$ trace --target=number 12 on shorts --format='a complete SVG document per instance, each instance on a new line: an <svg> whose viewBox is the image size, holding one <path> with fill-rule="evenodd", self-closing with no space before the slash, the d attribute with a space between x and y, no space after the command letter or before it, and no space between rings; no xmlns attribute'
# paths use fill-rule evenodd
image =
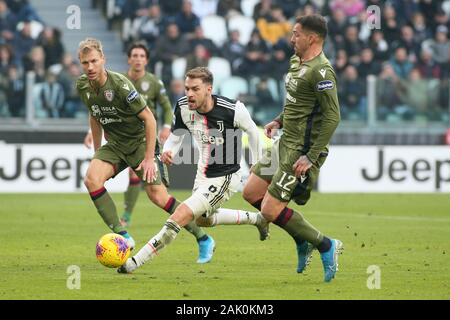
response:
<svg viewBox="0 0 450 320"><path fill-rule="evenodd" d="M296 182L296 177L289 174L283 171L282 170L283 174L282 177L280 179L276 184L276 185L289 192L291 191L290 188L290 186ZM286 181L287 179L287 183Z"/></svg>

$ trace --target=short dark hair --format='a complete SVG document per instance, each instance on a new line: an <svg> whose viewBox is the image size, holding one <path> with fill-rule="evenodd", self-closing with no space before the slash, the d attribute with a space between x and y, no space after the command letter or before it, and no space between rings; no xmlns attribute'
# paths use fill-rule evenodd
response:
<svg viewBox="0 0 450 320"><path fill-rule="evenodd" d="M197 67L190 70L186 73L185 77L188 78L197 79L195 78L201 79L203 83L213 84L213 75L209 69L205 67Z"/></svg>
<svg viewBox="0 0 450 320"><path fill-rule="evenodd" d="M318 14L314 14L310 15L300 16L296 18L296 23L299 23L302 27L303 29L316 33L320 37L325 40L327 36L328 30L327 26L327 22L324 17Z"/></svg>
<svg viewBox="0 0 450 320"><path fill-rule="evenodd" d="M149 50L145 43L141 42L134 42L128 47L127 54L127 55L130 59L132 51L137 48L142 49L145 51L146 57L148 60L150 57L150 55Z"/></svg>

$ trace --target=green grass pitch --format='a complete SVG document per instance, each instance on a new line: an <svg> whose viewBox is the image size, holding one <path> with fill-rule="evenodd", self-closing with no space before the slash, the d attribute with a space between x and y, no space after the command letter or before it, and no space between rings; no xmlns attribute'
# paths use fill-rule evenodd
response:
<svg viewBox="0 0 450 320"><path fill-rule="evenodd" d="M322 267L318 252L314 253L312 263L305 274L296 274L297 261L294 243L287 234L276 226L271 225L271 240L259 242L256 228L252 226L220 226L206 230L216 239L217 249L212 262L205 265L196 265L197 245L193 237L185 231L153 261L130 275L121 275L97 262L95 255L95 245L100 236L109 232L98 215L87 194L0 194L1 251L0 270L0 299L221 299L446 299L450 299L450 196L442 194L323 194L315 193L307 206L301 209L305 216L324 233L343 241L345 249L339 260L339 271L332 283L324 283ZM140 247L161 228L168 215L150 203L142 192L136 207L130 231ZM71 264L80 267L80 289L68 289L67 282L71 274L66 272ZM368 289L368 266L377 266L381 273L380 289ZM252 210L238 193L224 207ZM117 207L122 208L123 194L113 194ZM188 196L189 192L173 192L180 201Z"/></svg>

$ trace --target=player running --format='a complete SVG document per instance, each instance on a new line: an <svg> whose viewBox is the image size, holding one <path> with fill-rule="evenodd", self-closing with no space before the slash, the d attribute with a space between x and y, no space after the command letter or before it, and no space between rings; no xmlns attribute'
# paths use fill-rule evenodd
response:
<svg viewBox="0 0 450 320"><path fill-rule="evenodd" d="M286 103L280 117L265 126L266 134L271 138L277 130L283 128L283 133L268 152L254 168L244 189L244 198L262 213L267 220L274 223L286 231L296 242L298 257L297 272L302 273L308 264L314 247L320 252L324 270L324 279L327 283L334 278L338 265L338 254L343 247L341 241L328 238L310 224L301 214L287 207L288 203L293 200L300 205L305 205L310 197L310 193L317 180L320 168L328 155L328 145L340 119L339 105L337 96L335 72L322 50L327 33L326 19L319 15L310 15L297 18L291 41L296 53L291 59L289 72L286 77Z"/></svg>
<svg viewBox="0 0 450 320"><path fill-rule="evenodd" d="M129 273L155 257L160 251L174 240L182 227L195 220L200 226L212 226L222 224L252 224L258 227L261 240L265 240L268 236L267 222L260 213L248 212L239 210L223 209L219 207L234 194L241 183L240 170L241 149L240 145L242 130L248 134L252 163L256 162L262 151L257 128L246 108L241 102L232 100L212 94L213 75L207 68L199 67L186 72L185 87L186 96L178 101L175 110L175 118L172 132L164 146L162 157L162 161L168 164L173 163L173 158L180 148L185 134L191 133L197 144L200 155L195 182L192 195L179 206L165 224L159 233L150 239L148 243L134 256L118 269L118 273Z"/></svg>
<svg viewBox="0 0 450 320"><path fill-rule="evenodd" d="M104 187L104 183L127 167L132 168L145 183L145 190L150 200L170 214L174 212L179 203L174 197L170 196L162 182L161 170L155 165L155 149L157 144L156 133L156 122L154 117L143 97L138 93L132 83L124 75L104 69L105 59L100 41L94 39L87 39L79 44L79 57L85 74L77 80L77 88L82 100L88 108L90 113L90 125L92 133L95 155L89 166L85 179L85 184L100 215L111 230L124 236L132 249L135 245L134 240L120 223L114 203ZM210 253L214 247L214 240L195 224L191 223L185 227L197 238L199 246L199 254L198 263L205 263L210 261L212 257ZM105 131L106 144L101 147L102 131ZM141 52L142 48L135 48L131 51Z"/></svg>

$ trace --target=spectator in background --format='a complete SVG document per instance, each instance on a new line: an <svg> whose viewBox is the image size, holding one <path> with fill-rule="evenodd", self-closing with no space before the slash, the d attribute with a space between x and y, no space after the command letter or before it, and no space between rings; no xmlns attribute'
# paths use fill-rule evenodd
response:
<svg viewBox="0 0 450 320"><path fill-rule="evenodd" d="M339 81L338 92L339 99L341 106L342 117L345 119L358 120L363 120L366 116L366 90L365 81L359 78L357 69L353 65L349 65L345 68L343 76Z"/></svg>
<svg viewBox="0 0 450 320"><path fill-rule="evenodd" d="M162 37L159 38L156 44L156 60L162 61L163 65L162 74L161 80L165 83L170 83L172 76L171 70L172 62L176 59L180 57L185 57L190 51L190 45L187 39L182 35L179 32L178 26L174 23L169 23L166 28L166 34Z"/></svg>
<svg viewBox="0 0 450 320"><path fill-rule="evenodd" d="M399 79L394 70L391 64L385 62L382 66L382 70L379 77L376 88L378 105L377 110L378 118L381 120L387 120L390 114L394 114L396 109L400 103L400 99L398 93L398 87Z"/></svg>
<svg viewBox="0 0 450 320"><path fill-rule="evenodd" d="M36 45L36 40L32 38L31 33L31 25L30 21L25 21L22 30L15 34L13 43L13 47L15 51L16 61L22 65L24 56L31 51L32 47Z"/></svg>
<svg viewBox="0 0 450 320"><path fill-rule="evenodd" d="M194 33L196 28L200 26L200 20L197 15L193 13L192 4L191 0L184 0L182 6L181 10L174 18L177 25L181 34L185 34L188 39L194 37Z"/></svg>
<svg viewBox="0 0 450 320"><path fill-rule="evenodd" d="M163 16L161 12L160 6L157 4L152 4L148 9L148 14L139 18L134 20L132 28L132 36L133 40L140 39L145 41L150 50L154 49L156 45L156 42L159 36L164 33L165 26L166 20Z"/></svg>
<svg viewBox="0 0 450 320"><path fill-rule="evenodd" d="M256 25L259 31L262 38L263 39L273 45L278 42L279 39L284 37L291 32L292 26L290 22L285 17L281 8L277 6L273 6L270 12L270 18L268 19L265 17L261 17L257 20Z"/></svg>
<svg viewBox="0 0 450 320"><path fill-rule="evenodd" d="M272 51L272 58L270 59L270 63L271 77L272 77L278 80L282 80L284 76L287 72L289 68L289 64L290 58L294 53L290 44L289 40L290 36L289 35L281 39L273 46Z"/></svg>
<svg viewBox="0 0 450 320"><path fill-rule="evenodd" d="M337 51L334 67L337 77L338 78L340 78L349 64L347 53L344 49L341 49Z"/></svg>
<svg viewBox="0 0 450 320"><path fill-rule="evenodd" d="M371 48L374 54L374 58L379 61L385 61L389 59L390 52L390 48L386 40L385 40L383 32L379 30L374 30L370 38L369 45Z"/></svg>
<svg viewBox="0 0 450 320"><path fill-rule="evenodd" d="M195 28L195 32L192 39L190 40L190 44L191 52L198 45L202 45L207 51L209 57L213 56L217 56L219 55L219 51L218 49L212 40L205 37L203 29L200 25Z"/></svg>
<svg viewBox="0 0 450 320"><path fill-rule="evenodd" d="M407 49L403 47L399 47L395 49L394 56L391 58L390 63L392 66L397 76L402 79L407 79L409 76L409 74L413 68L413 64L408 60Z"/></svg>
<svg viewBox="0 0 450 320"><path fill-rule="evenodd" d="M436 107L438 103L439 89L439 84L437 80L431 80L422 79L419 69L412 69L407 80L401 79L398 85L398 92L400 100L403 104L401 108L397 108L397 112L401 113L404 119L410 120L414 114L424 115L426 116L431 115L437 111Z"/></svg>
<svg viewBox="0 0 450 320"><path fill-rule="evenodd" d="M41 86L41 88L38 94L40 104L47 114L47 118L60 118L63 111L64 101L65 101L64 90L61 84L57 80L56 75L51 72L47 72L45 80L46 80Z"/></svg>
<svg viewBox="0 0 450 320"><path fill-rule="evenodd" d="M381 69L381 64L376 60L374 58L373 52L371 48L367 47L366 47L361 51L360 58L360 63L357 70L360 78L361 78L361 81L366 81L367 76L370 75L377 75L380 73Z"/></svg>
<svg viewBox="0 0 450 320"><path fill-rule="evenodd" d="M330 20L328 24L328 28L330 37L334 43L337 48L344 48L344 35L348 24L346 15L342 9L336 9L332 11L332 15Z"/></svg>
<svg viewBox="0 0 450 320"><path fill-rule="evenodd" d="M405 47L408 53L408 60L412 62L416 62L420 54L421 47L420 43L416 41L414 35L414 31L411 26L407 25L405 25L401 27L401 38L393 43L392 46L394 49L398 47Z"/></svg>
<svg viewBox="0 0 450 320"><path fill-rule="evenodd" d="M35 82L37 83L45 81L45 75L46 71L45 64L45 53L42 47L38 46L34 46L26 57L24 58L23 62L24 68L26 72L31 71L35 72Z"/></svg>
<svg viewBox="0 0 450 320"><path fill-rule="evenodd" d="M74 84L81 74L81 70L78 64L73 61L65 68L60 72L57 78L57 82L61 84L64 92L64 97L65 97L63 109L61 113L61 117L67 118L71 118L78 117L86 109L82 107L82 103Z"/></svg>
<svg viewBox="0 0 450 320"><path fill-rule="evenodd" d="M8 71L9 66L12 64L14 59L12 49L9 45L3 44L1 45L0 46L0 74L2 74L6 75Z"/></svg>
<svg viewBox="0 0 450 320"><path fill-rule="evenodd" d="M266 20L271 18L271 11L273 3L273 1L271 0L261 0L260 2L255 5L253 13L253 19L255 22L262 18L266 19Z"/></svg>
<svg viewBox="0 0 450 320"><path fill-rule="evenodd" d="M440 78L442 73L440 65L436 63L433 59L433 55L430 49L426 48L423 48L420 57L416 65L417 70L420 72L421 77L426 79L433 78L439 79Z"/></svg>
<svg viewBox="0 0 450 320"><path fill-rule="evenodd" d="M235 15L239 15L243 13L242 12L240 6L241 0L219 0L219 1L217 9L217 15L224 17L228 20L231 16Z"/></svg>
<svg viewBox="0 0 450 320"><path fill-rule="evenodd" d="M173 16L177 14L182 6L183 0L173 0L167 1L159 1L159 5L160 5L163 12L166 16Z"/></svg>
<svg viewBox="0 0 450 320"><path fill-rule="evenodd" d="M208 50L201 44L197 44L194 48L193 53L190 53L187 57L187 59L186 70L190 70L196 67L207 67L210 57Z"/></svg>
<svg viewBox="0 0 450 320"><path fill-rule="evenodd" d="M45 56L45 68L48 68L53 65L58 64L61 60L65 50L63 45L61 41L61 32L57 29L46 26L40 35L37 41L37 45L41 46L44 50Z"/></svg>
<svg viewBox="0 0 450 320"><path fill-rule="evenodd" d="M416 12L413 16L411 22L414 34L414 38L417 43L421 43L432 36L429 26L426 24L424 16L421 12Z"/></svg>
<svg viewBox="0 0 450 320"><path fill-rule="evenodd" d="M259 76L266 75L269 71L268 67L268 63L271 57L269 48L267 44L261 37L258 31L256 30L252 32L250 40L246 48L244 62L242 63L240 73L245 76Z"/></svg>
<svg viewBox="0 0 450 320"><path fill-rule="evenodd" d="M350 63L354 64L358 64L359 62L359 56L361 51L363 47L363 43L358 37L358 29L356 25L349 25L346 30L345 32L344 47L347 53L348 57Z"/></svg>
<svg viewBox="0 0 450 320"><path fill-rule="evenodd" d="M381 22L381 29L387 42L391 43L397 40L399 40L400 28L399 22L397 18L397 14L394 7L390 4L385 4L382 15Z"/></svg>
<svg viewBox="0 0 450 320"><path fill-rule="evenodd" d="M450 48L450 42L447 36L448 32L448 28L443 25L439 25L436 30L436 34L434 39L430 39L426 41L422 44L422 48L430 49L432 53L434 61L440 64L445 64L448 60L448 51Z"/></svg>
<svg viewBox="0 0 450 320"><path fill-rule="evenodd" d="M36 21L42 23L40 24L44 24L44 23L37 13L33 6L29 4L29 0L9 0L11 1L7 1L8 5L11 10L16 16L19 22L24 21Z"/></svg>
<svg viewBox="0 0 450 320"><path fill-rule="evenodd" d="M22 76L19 70L16 65L10 65L8 69L8 81L6 93L9 112L10 116L15 117L25 117L25 84Z"/></svg>
<svg viewBox="0 0 450 320"><path fill-rule="evenodd" d="M225 42L221 50L220 50L224 58L230 62L233 76L234 75L238 74L239 70L244 58L245 48L239 41L240 34L238 30L231 30L229 37L229 41Z"/></svg>
<svg viewBox="0 0 450 320"><path fill-rule="evenodd" d="M201 19L209 15L215 15L217 11L218 4L219 0L192 0L192 11Z"/></svg>
<svg viewBox="0 0 450 320"><path fill-rule="evenodd" d="M0 38L5 40L5 42L10 42L13 40L16 27L17 23L18 23L17 18L9 9L7 4L4 0L0 0Z"/></svg>

